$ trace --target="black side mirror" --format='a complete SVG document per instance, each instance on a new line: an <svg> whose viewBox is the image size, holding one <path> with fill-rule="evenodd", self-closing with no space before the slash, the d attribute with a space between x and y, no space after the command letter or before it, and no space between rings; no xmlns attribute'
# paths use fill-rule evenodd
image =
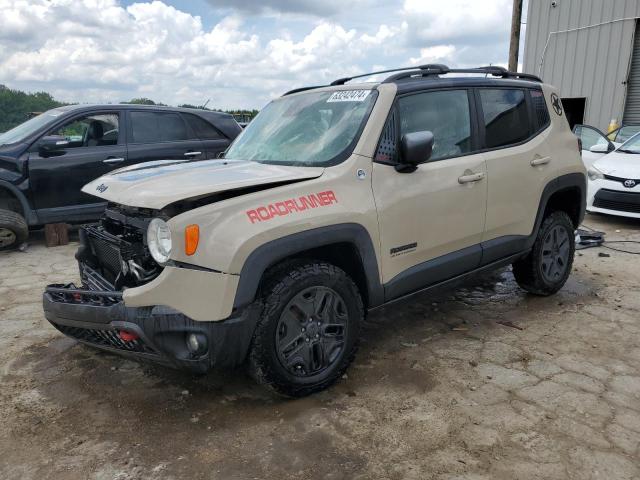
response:
<svg viewBox="0 0 640 480"><path fill-rule="evenodd" d="M410 172L415 170L419 164L429 161L431 157L434 141L433 133L429 131L421 131L404 134L401 139L400 151L402 163L397 166L396 170L400 172Z"/></svg>
<svg viewBox="0 0 640 480"><path fill-rule="evenodd" d="M38 144L38 150L40 155L44 157L58 155L64 153L65 149L70 143L65 137L53 135L51 136L46 136L41 139Z"/></svg>
<svg viewBox="0 0 640 480"><path fill-rule="evenodd" d="M608 145L608 153L609 153L615 150L616 148L614 144L615 143L609 142Z"/></svg>

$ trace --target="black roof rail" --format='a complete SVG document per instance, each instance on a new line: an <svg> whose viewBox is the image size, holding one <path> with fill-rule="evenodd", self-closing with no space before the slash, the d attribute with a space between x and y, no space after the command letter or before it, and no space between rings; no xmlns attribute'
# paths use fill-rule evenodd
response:
<svg viewBox="0 0 640 480"><path fill-rule="evenodd" d="M426 65L409 67L405 67L385 70L356 75L354 76L341 78L331 82L330 86L344 85L345 83L354 79L386 73L400 72L409 70L446 70L450 69L445 65L437 64L428 64ZM447 73L444 71L442 71L442 73Z"/></svg>
<svg viewBox="0 0 640 480"><path fill-rule="evenodd" d="M386 73L394 73L380 83L392 83L398 80L417 76L422 77L435 76L453 73L473 73L491 75L496 77L518 79L532 81L542 83L542 79L535 75L526 73L512 72L503 67L497 66L489 66L473 68L451 68L446 65L440 64L427 64L419 66L405 67L385 70L356 75L349 77L345 77L335 80L328 85L333 86L343 85L348 82L355 79ZM283 96L313 89L320 88L323 86L311 86L294 89L287 92Z"/></svg>
<svg viewBox="0 0 640 480"><path fill-rule="evenodd" d="M387 78L381 83L391 83L401 79L419 76L419 77L434 76L450 73L470 73L485 74L503 78L510 78L534 81L542 83L541 79L535 75L509 71L501 66L489 66L473 68L450 68L444 65L426 65L427 68L420 67L416 67L409 71L403 71Z"/></svg>

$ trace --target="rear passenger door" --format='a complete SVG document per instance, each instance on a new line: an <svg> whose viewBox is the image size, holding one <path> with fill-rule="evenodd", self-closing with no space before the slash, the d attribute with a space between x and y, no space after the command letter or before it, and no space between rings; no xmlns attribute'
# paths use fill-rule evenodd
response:
<svg viewBox="0 0 640 480"><path fill-rule="evenodd" d="M373 164L372 184L378 215L382 256L382 273L387 300L419 289L476 268L481 260L481 241L485 222L487 184L484 156L477 153L473 98L465 88L414 93L399 97L383 132ZM412 173L399 173L394 167L399 161L398 145L403 134L417 131L431 131L434 136L433 154L429 162L421 164Z"/></svg>
<svg viewBox="0 0 640 480"><path fill-rule="evenodd" d="M527 238L532 234L542 194L546 185L555 178L554 158L548 144L548 138L551 133L549 113L542 90L522 88L498 88L488 87L475 90L480 123L480 136L485 151L488 177L487 217L483 245L483 263L486 264L524 249Z"/></svg>
<svg viewBox="0 0 640 480"><path fill-rule="evenodd" d="M224 152L230 143L229 139L210 123L204 119L194 114L188 113L182 113L183 117L191 128L197 138L201 141L205 151L204 154L207 159L217 158L220 153Z"/></svg>
<svg viewBox="0 0 640 480"><path fill-rule="evenodd" d="M186 122L178 112L156 111L134 111L128 111L129 124L128 147L129 163L138 163L156 160L163 160L168 159L189 161L206 159L204 146Z"/></svg>

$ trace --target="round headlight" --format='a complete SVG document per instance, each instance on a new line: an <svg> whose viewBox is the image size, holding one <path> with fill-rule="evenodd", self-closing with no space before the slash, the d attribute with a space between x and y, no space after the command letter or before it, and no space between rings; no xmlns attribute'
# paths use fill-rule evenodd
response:
<svg viewBox="0 0 640 480"><path fill-rule="evenodd" d="M157 263L164 264L169 260L172 246L171 232L167 223L163 220L159 218L154 218L149 224L147 232L147 244L151 255Z"/></svg>

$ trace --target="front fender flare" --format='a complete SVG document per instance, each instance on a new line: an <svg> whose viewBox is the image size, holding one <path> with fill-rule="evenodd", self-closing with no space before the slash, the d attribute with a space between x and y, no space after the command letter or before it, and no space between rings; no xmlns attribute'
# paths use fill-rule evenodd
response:
<svg viewBox="0 0 640 480"><path fill-rule="evenodd" d="M28 225L38 225L38 218L36 212L32 209L28 201L22 192L14 185L4 180L0 180L0 189L4 188L11 192L18 200L21 205L25 219Z"/></svg>
<svg viewBox="0 0 640 480"><path fill-rule="evenodd" d="M268 268L283 260L305 251L316 248L338 243L349 243L355 246L360 256L367 283L367 292L369 300L369 308L384 303L384 293L379 274L378 263L372 240L369 233L361 224L348 223L322 227L304 231L273 240L262 245L252 252L246 260L242 268L234 302L234 309L244 308L255 300L263 275Z"/></svg>

